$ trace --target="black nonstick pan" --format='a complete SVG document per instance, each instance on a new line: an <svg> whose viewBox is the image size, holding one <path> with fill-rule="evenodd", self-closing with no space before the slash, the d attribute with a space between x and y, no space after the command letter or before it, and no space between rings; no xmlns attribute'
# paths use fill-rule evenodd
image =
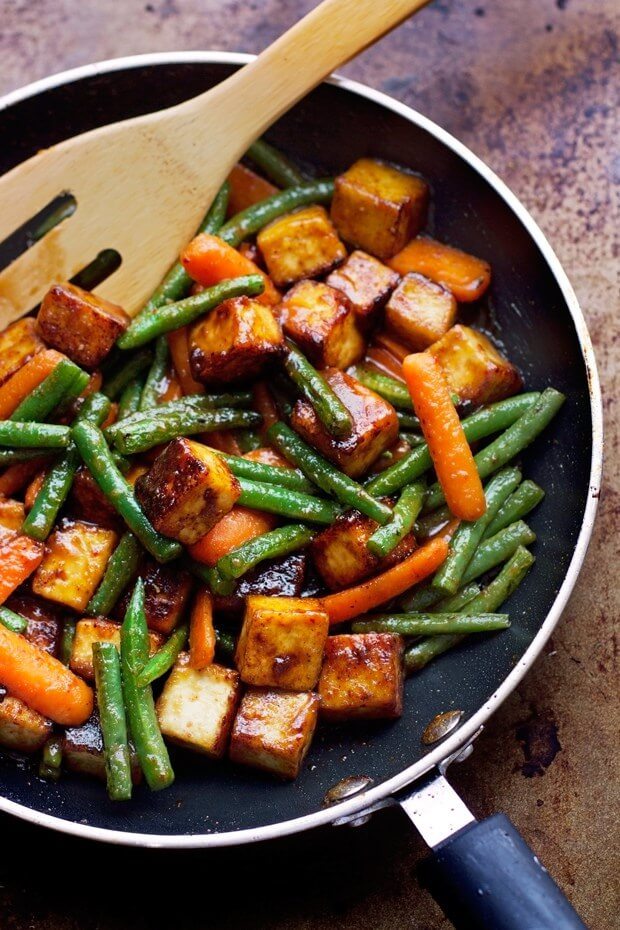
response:
<svg viewBox="0 0 620 930"><path fill-rule="evenodd" d="M559 619L582 564L595 514L602 458L601 407L596 369L588 333L572 288L544 236L514 196L478 158L435 124L386 96L346 80L335 79L320 86L273 127L268 138L296 160L322 173L335 173L367 154L419 170L432 184L434 208L431 227L440 238L488 259L495 275L489 298L468 312L468 320L491 333L521 370L528 389L553 385L568 396L563 411L523 457L524 472L547 489L545 503L528 520L537 534L535 567L508 603L513 626L505 633L473 638L408 680L404 715L398 722L320 728L301 778L292 784L277 784L254 773L179 752L175 758L176 782L171 790L157 794L140 790L130 805L109 803L99 783L67 776L57 783L43 782L13 759L0 757L0 809L37 824L79 836L127 845L186 849L242 844L292 833L400 802L437 852L427 878L446 910L459 927L528 928L542 930L583 926L507 821L497 817L475 826L443 777L447 760L460 754L533 663ZM0 173L41 149L90 128L180 102L219 82L248 58L219 52L144 55L82 68L41 81L0 100ZM420 739L426 726L439 712L462 710L459 724L440 742L426 747Z"/></svg>

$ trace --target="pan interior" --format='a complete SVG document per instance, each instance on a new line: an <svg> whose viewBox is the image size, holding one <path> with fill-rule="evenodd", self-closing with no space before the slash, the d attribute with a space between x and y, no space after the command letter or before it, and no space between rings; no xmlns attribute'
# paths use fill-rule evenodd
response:
<svg viewBox="0 0 620 930"><path fill-rule="evenodd" d="M567 394L567 403L556 421L522 458L524 473L547 490L543 505L527 519L537 534L536 566L510 601L511 630L473 639L407 681L404 717L393 723L320 727L301 778L292 784L280 784L248 771L178 751L173 758L177 779L173 789L155 794L141 788L130 805L110 804L100 783L68 776L55 784L39 780L32 766L0 755L0 778L4 797L35 810L77 823L130 832L181 835L253 829L310 814L320 809L325 792L346 775L367 775L378 785L421 759L426 751L419 739L427 723L436 713L458 707L468 720L502 683L536 635L564 579L581 528L589 487L592 433L587 373L573 321L559 286L530 234L495 190L473 168L427 130L372 101L333 85L322 85L274 126L267 137L295 160L312 166L317 174L337 173L361 155L383 158L421 172L433 187L431 229L438 237L489 260L494 276L489 299L461 314L461 319L485 328L519 367L529 389L552 385ZM0 150L0 174L43 147L94 127L179 102L212 86L234 69L220 62L154 64L90 76L25 99L0 112L0 131L5 144Z"/></svg>

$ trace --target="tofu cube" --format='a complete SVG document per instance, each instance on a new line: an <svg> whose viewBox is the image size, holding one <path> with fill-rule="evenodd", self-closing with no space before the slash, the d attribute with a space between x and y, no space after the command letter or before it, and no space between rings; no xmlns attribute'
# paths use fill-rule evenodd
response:
<svg viewBox="0 0 620 930"><path fill-rule="evenodd" d="M25 317L11 324L0 333L0 384L2 384L33 356L45 348L45 344L39 336L35 319L31 317Z"/></svg>
<svg viewBox="0 0 620 930"><path fill-rule="evenodd" d="M313 689L320 674L323 650L329 627L329 618L315 599L305 598L267 597L259 594L247 597L244 619L235 654L235 663L242 679L246 684L278 688L295 691L305 691Z"/></svg>
<svg viewBox="0 0 620 930"><path fill-rule="evenodd" d="M349 510L337 518L333 524L315 537L311 545L311 553L316 567L327 586L333 591L355 585L371 575L388 568L410 555L416 547L416 541L413 533L409 533L387 556L380 558L372 554L367 547L367 541L379 526L376 522L354 510Z"/></svg>
<svg viewBox="0 0 620 930"><path fill-rule="evenodd" d="M318 688L321 715L328 720L337 721L366 718L398 718L402 713L404 676L402 664L403 642L402 637L389 633L369 633L365 634L345 634L328 637L325 649L325 657Z"/></svg>
<svg viewBox="0 0 620 930"><path fill-rule="evenodd" d="M280 326L269 307L249 297L239 297L226 300L192 327L189 339L190 361L193 377L202 383L216 385L229 383L259 375L270 362L281 357L284 352L284 341Z"/></svg>
<svg viewBox="0 0 620 930"><path fill-rule="evenodd" d="M192 579L189 573L179 568L177 564L171 565L161 565L148 558L139 573L144 582L144 598L145 614L149 628L167 635L177 626L186 607L192 590ZM127 589L115 607L113 613L119 620L123 620L132 592Z"/></svg>
<svg viewBox="0 0 620 930"><path fill-rule="evenodd" d="M347 297L327 284L304 279L288 291L281 305L281 321L285 334L294 341L314 365L321 369L329 366L344 369L362 357L365 349L365 342L356 317Z"/></svg>
<svg viewBox="0 0 620 930"><path fill-rule="evenodd" d="M216 595L213 600L214 608L217 613L242 615L246 599L250 595L301 597L305 578L306 556L304 552L296 552L285 556L260 563L240 578L233 592L228 596Z"/></svg>
<svg viewBox="0 0 620 930"><path fill-rule="evenodd" d="M334 195L331 207L331 217L339 233L345 241L382 259L390 258L420 231L425 221L429 195L427 184L419 177L373 159L363 158L354 163L346 172L336 178Z"/></svg>
<svg viewBox="0 0 620 930"><path fill-rule="evenodd" d="M128 327L131 319L121 307L67 282L52 286L43 299L37 318L39 332L47 344L61 351L77 364L86 368L96 368L108 354L118 338Z"/></svg>
<svg viewBox="0 0 620 930"><path fill-rule="evenodd" d="M11 610L27 619L28 625L24 634L25 638L43 650L54 656L58 654L64 621L61 609L22 592L11 596L5 605Z"/></svg>
<svg viewBox="0 0 620 930"><path fill-rule="evenodd" d="M338 290L347 297L360 323L366 327L373 323L399 281L399 275L374 257L360 250L354 250L341 265L326 278L326 284Z"/></svg>
<svg viewBox="0 0 620 930"><path fill-rule="evenodd" d="M63 764L70 771L105 780L106 775L103 740L98 712L96 709L89 719L79 727L69 727L65 729L62 742ZM132 782L136 784L141 781L142 775L139 763L132 746L130 744L130 755Z"/></svg>
<svg viewBox="0 0 620 930"><path fill-rule="evenodd" d="M235 671L213 663L200 671L189 667L189 653L181 653L169 677L157 702L157 713L162 734L168 739L182 746L215 758L221 758L225 753L240 694L239 675Z"/></svg>
<svg viewBox="0 0 620 930"><path fill-rule="evenodd" d="M381 454L393 444L398 437L399 427L396 411L390 403L346 373L330 368L322 372L329 385L351 414L353 425L351 434L343 439L337 439L328 432L318 418L313 406L303 398L296 402L291 415L291 425L302 437L323 455L335 463L350 477L362 476Z"/></svg>
<svg viewBox="0 0 620 930"><path fill-rule="evenodd" d="M70 495L70 506L72 515L81 520L99 525L109 529L117 529L122 525L117 512L112 506L95 481L87 467L81 466L74 477Z"/></svg>
<svg viewBox="0 0 620 930"><path fill-rule="evenodd" d="M69 665L73 672L88 680L94 680L94 671L92 651L94 643L113 643L120 651L120 640L121 630L120 625L103 618L82 619L77 622L74 639L73 638ZM165 637L158 633L149 632L149 654L153 655L165 642Z"/></svg>
<svg viewBox="0 0 620 930"><path fill-rule="evenodd" d="M32 753L42 748L52 731L52 722L34 710L30 708L19 699L7 694L0 702L0 745L12 751L23 753Z"/></svg>
<svg viewBox="0 0 620 930"><path fill-rule="evenodd" d="M18 532L21 528L23 522L25 518L25 508L23 503L9 498L0 498L0 531L5 530L11 532Z"/></svg>
<svg viewBox="0 0 620 930"><path fill-rule="evenodd" d="M446 334L456 320L457 304L453 295L443 287L416 273L406 274L387 303L385 314L386 326L410 348L416 351L422 351Z"/></svg>
<svg viewBox="0 0 620 930"><path fill-rule="evenodd" d="M65 519L47 540L45 555L33 578L32 589L35 594L78 611L83 611L100 583L118 538L116 532L84 522Z"/></svg>
<svg viewBox="0 0 620 930"><path fill-rule="evenodd" d="M323 206L314 205L300 209L275 220L261 230L257 237L257 243L266 264L270 277L277 286L284 287L302 279L323 275L346 258L347 252Z"/></svg>
<svg viewBox="0 0 620 930"><path fill-rule="evenodd" d="M468 401L476 405L494 402L518 392L522 386L522 379L518 371L495 347L485 335L469 327L458 324L454 326L439 340L429 347L428 351L437 359L443 370L451 390L459 396L461 402Z"/></svg>
<svg viewBox="0 0 620 930"><path fill-rule="evenodd" d="M295 779L299 773L313 736L318 717L319 700L316 694L309 692L289 692L250 687L243 697L232 730L229 755L232 761L266 771L286 779Z"/></svg>
<svg viewBox="0 0 620 930"><path fill-rule="evenodd" d="M187 546L198 541L227 513L231 510L241 493L240 485L226 464L213 452L203 445L185 438L178 438L169 443L155 460L148 473L138 479L135 486L136 496L154 527L162 534L175 538Z"/></svg>

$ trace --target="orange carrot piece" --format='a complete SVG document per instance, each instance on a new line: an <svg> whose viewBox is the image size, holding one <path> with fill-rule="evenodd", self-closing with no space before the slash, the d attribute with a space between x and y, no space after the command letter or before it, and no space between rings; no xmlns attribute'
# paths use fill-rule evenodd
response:
<svg viewBox="0 0 620 930"><path fill-rule="evenodd" d="M30 539L27 535L15 534L0 539L0 604L4 603L17 587L25 581L36 569L43 559L44 551L43 543Z"/></svg>
<svg viewBox="0 0 620 930"><path fill-rule="evenodd" d="M65 356L54 350L44 350L35 355L11 376L0 388L0 420L9 418L23 400L54 370L56 366Z"/></svg>
<svg viewBox="0 0 620 930"><path fill-rule="evenodd" d="M274 515L236 505L232 510L221 519L209 532L195 543L187 547L192 558L202 563L212 566L222 557L238 546L271 530L277 525L277 519Z"/></svg>
<svg viewBox="0 0 620 930"><path fill-rule="evenodd" d="M230 192L226 216L230 217L243 210L269 197L278 192L278 188L243 164L239 163L233 167L228 177Z"/></svg>
<svg viewBox="0 0 620 930"><path fill-rule="evenodd" d="M189 360L189 352L188 331L187 327L182 327L166 334L176 376L182 388L183 394L187 395L206 392L204 386L193 378Z"/></svg>
<svg viewBox="0 0 620 930"><path fill-rule="evenodd" d="M30 511L34 504L36 498L45 480L46 474L46 470L41 470L34 477L26 489L24 497L24 504L26 511Z"/></svg>
<svg viewBox="0 0 620 930"><path fill-rule="evenodd" d="M427 237L417 237L409 242L403 249L389 260L387 264L402 275L411 272L417 272L442 285L451 292L459 302L470 302L479 299L489 287L491 276L491 267L486 261Z"/></svg>
<svg viewBox="0 0 620 930"><path fill-rule="evenodd" d="M88 384L80 396L81 397L86 397L91 394L99 391L103 382L103 377L101 371L96 371L91 374Z"/></svg>
<svg viewBox="0 0 620 930"><path fill-rule="evenodd" d="M394 356L384 348L379 346L370 346L367 351L365 361L369 363L381 372L389 375L404 383L404 379L402 373L402 363Z"/></svg>
<svg viewBox="0 0 620 930"><path fill-rule="evenodd" d="M54 657L20 635L0 625L0 681L10 693L23 701L30 707L58 724L70 726L78 726L85 722L93 711L93 693L90 687Z"/></svg>
<svg viewBox="0 0 620 930"><path fill-rule="evenodd" d="M373 335L372 341L373 345L386 349L392 355L402 364L402 363L411 350L392 336L381 330Z"/></svg>
<svg viewBox="0 0 620 930"><path fill-rule="evenodd" d="M436 473L450 510L456 517L468 521L476 520L483 515L486 509L486 501L481 481L476 468L475 461L453 403L448 385L441 367L434 357L426 352L410 354L403 363L403 370L410 395L432 458Z"/></svg>
<svg viewBox="0 0 620 930"><path fill-rule="evenodd" d="M189 666L198 670L205 668L213 662L215 651L216 640L213 622L213 604L210 592L204 589L197 593L190 615L189 648Z"/></svg>
<svg viewBox="0 0 620 930"><path fill-rule="evenodd" d="M25 517L25 509L23 504L19 501L8 498L0 498L0 533L5 536L7 533L14 533L20 530Z"/></svg>
<svg viewBox="0 0 620 930"><path fill-rule="evenodd" d="M331 624L338 624L352 619L367 612L399 595L412 586L432 574L444 561L448 552L448 542L442 537L436 537L426 543L397 565L357 586L320 598L321 607L329 616Z"/></svg>
<svg viewBox="0 0 620 930"><path fill-rule="evenodd" d="M276 405L268 388L264 381L257 381L252 388L253 405L254 409L263 416L263 421L260 432L263 436L272 424L276 423L280 419Z"/></svg>
<svg viewBox="0 0 620 930"><path fill-rule="evenodd" d="M293 467L281 454L271 448L266 447L262 447L243 454L243 457L249 460L276 467L291 468Z"/></svg>
<svg viewBox="0 0 620 930"><path fill-rule="evenodd" d="M25 486L50 460L49 456L44 455L21 463L16 463L7 467L0 476L0 495L6 496L10 496L22 490Z"/></svg>
<svg viewBox="0 0 620 930"><path fill-rule="evenodd" d="M280 295L268 276L250 260L217 236L203 233L193 239L181 254L180 260L188 274L196 281L206 287L212 286L223 280L245 275L257 274L263 276L265 283L265 291L256 299L270 307L280 302Z"/></svg>
<svg viewBox="0 0 620 930"><path fill-rule="evenodd" d="M165 385L163 392L159 398L159 402L162 403L167 402L181 398L183 394L182 388L177 376L175 370L171 367L166 376Z"/></svg>

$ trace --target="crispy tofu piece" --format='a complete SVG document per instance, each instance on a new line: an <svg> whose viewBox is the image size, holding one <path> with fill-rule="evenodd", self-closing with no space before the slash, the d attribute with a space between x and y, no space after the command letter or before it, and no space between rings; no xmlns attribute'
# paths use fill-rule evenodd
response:
<svg viewBox="0 0 620 930"><path fill-rule="evenodd" d="M328 432L318 418L312 405L303 398L296 402L291 415L291 425L304 439L351 477L363 475L380 455L396 441L399 429L396 411L390 403L346 373L330 368L322 372L328 383L352 416L353 428L350 436L338 440Z"/></svg>
<svg viewBox="0 0 620 930"><path fill-rule="evenodd" d="M316 684L320 673L323 650L329 627L329 619L316 600L309 598L268 597L260 595L252 595L247 598L244 619L235 654L235 662L243 682L251 685L272 687L295 691L310 691Z"/></svg>
<svg viewBox="0 0 620 930"><path fill-rule="evenodd" d="M24 635L28 640L43 650L54 656L58 654L61 636L64 623L62 612L58 607L23 593L18 593L11 596L5 605L11 610L27 619L28 625Z"/></svg>
<svg viewBox="0 0 620 930"><path fill-rule="evenodd" d="M260 563L240 578L232 594L226 596L214 595L214 608L218 613L229 614L243 614L246 598L251 595L292 597L296 598L301 595L304 584L307 558L304 552L295 552L286 556Z"/></svg>
<svg viewBox="0 0 620 930"><path fill-rule="evenodd" d="M329 271L346 258L347 253L326 211L322 206L315 205L303 208L273 221L258 233L257 244L264 258L269 274L276 286L284 287L302 279L319 276Z"/></svg>
<svg viewBox="0 0 620 930"><path fill-rule="evenodd" d="M288 291L281 305L281 320L285 334L295 342L315 366L321 369L330 366L344 369L361 358L365 349L365 342L354 312L346 296L328 285L320 282L305 280L298 283Z"/></svg>
<svg viewBox="0 0 620 930"><path fill-rule="evenodd" d="M39 332L47 344L63 352L77 364L86 368L96 368L108 354L118 338L128 327L131 319L121 307L67 282L52 286L43 299L37 318Z"/></svg>
<svg viewBox="0 0 620 930"><path fill-rule="evenodd" d="M346 172L336 178L334 195L331 206L331 217L339 233L345 241L382 259L391 257L419 232L425 221L429 196L427 183L421 178L372 159L362 158L354 163Z"/></svg>
<svg viewBox="0 0 620 930"><path fill-rule="evenodd" d="M328 637L325 649L325 657L318 688L321 715L326 719L336 721L360 718L395 718L402 715L404 677L402 664L403 642L402 637L389 633L369 633L365 634L345 634Z"/></svg>
<svg viewBox="0 0 620 930"><path fill-rule="evenodd" d="M284 342L281 328L269 307L249 297L236 297L225 301L193 326L189 339L190 361L193 377L202 383L217 385L254 377L260 374L270 362L284 354Z"/></svg>
<svg viewBox="0 0 620 930"><path fill-rule="evenodd" d="M299 773L304 759L310 746L318 718L319 697L312 692L289 692L250 687L243 697L232 730L229 755L232 761L263 770L287 779L295 779Z"/></svg>
<svg viewBox="0 0 620 930"><path fill-rule="evenodd" d="M360 250L354 250L341 265L326 278L326 284L342 292L348 299L360 323L365 327L373 323L399 281L399 275L374 257Z"/></svg>
<svg viewBox="0 0 620 930"><path fill-rule="evenodd" d="M192 576L188 573L175 565L161 565L150 559L146 559L138 574L144 580L144 602L147 624L150 629L168 635L177 626L186 607L192 590ZM113 614L119 621L123 619L132 593L128 588L115 606Z"/></svg>
<svg viewBox="0 0 620 930"><path fill-rule="evenodd" d="M0 533L4 530L11 532L18 532L21 528L23 522L25 518L25 509L23 503L9 498L0 498Z"/></svg>
<svg viewBox="0 0 620 930"><path fill-rule="evenodd" d="M52 722L34 710L30 708L19 699L7 694L0 702L0 745L10 750L22 753L32 753L42 748L52 731Z"/></svg>
<svg viewBox="0 0 620 930"><path fill-rule="evenodd" d="M69 666L75 673L88 680L94 680L94 672L92 652L93 645L98 642L112 642L120 651L120 641L121 629L120 624L112 622L104 618L85 619L78 620L72 645ZM149 632L149 654L153 655L165 642L165 637L159 633Z"/></svg>
<svg viewBox="0 0 620 930"><path fill-rule="evenodd" d="M240 694L239 675L233 670L214 664L197 671L189 666L189 653L182 653L177 660L157 702L157 713L162 734L172 742L214 758L221 758L225 753Z"/></svg>
<svg viewBox="0 0 620 930"><path fill-rule="evenodd" d="M119 516L99 487L87 467L83 466L77 470L71 489L69 501L72 515L81 520L99 525L109 529L116 529L120 527Z"/></svg>
<svg viewBox="0 0 620 930"><path fill-rule="evenodd" d="M65 605L78 611L83 611L99 584L118 539L116 532L84 522L65 519L47 540L45 555L33 578L32 589L34 593L52 601Z"/></svg>
<svg viewBox="0 0 620 930"><path fill-rule="evenodd" d="M373 555L367 548L367 541L378 527L377 522L352 509L338 517L332 525L315 537L311 545L311 552L316 568L331 591L352 586L373 574L385 570L411 554L416 547L416 541L413 533L408 534L391 553L382 558Z"/></svg>
<svg viewBox="0 0 620 930"><path fill-rule="evenodd" d="M0 384L2 384L33 356L45 348L45 344L38 334L36 320L31 317L25 317L11 324L0 333Z"/></svg>
<svg viewBox="0 0 620 930"><path fill-rule="evenodd" d="M491 267L486 261L425 236L419 236L410 242L388 262L390 266L402 275L412 272L421 274L449 290L459 302L470 302L479 299L489 287L491 279Z"/></svg>
<svg viewBox="0 0 620 930"><path fill-rule="evenodd" d="M453 295L442 286L416 273L410 273L405 275L387 303L385 314L386 326L410 348L416 351L422 351L446 334L456 320L457 304Z"/></svg>
<svg viewBox="0 0 620 930"><path fill-rule="evenodd" d="M469 327L458 324L454 326L439 340L429 347L429 351L437 360L442 367L451 390L459 396L461 402L468 401L476 405L490 403L507 397L519 391L522 386L522 379L518 371L495 347L485 335Z"/></svg>
<svg viewBox="0 0 620 930"><path fill-rule="evenodd" d="M62 742L63 764L68 770L81 774L105 780L106 776L103 739L98 712L96 708L92 715L85 723L78 727L69 727L65 729ZM142 777L140 766L132 746L130 744L130 755L132 780L135 785L140 782Z"/></svg>
<svg viewBox="0 0 620 930"><path fill-rule="evenodd" d="M138 479L135 486L137 497L154 527L164 535L175 538L186 545L197 542L227 513L231 510L241 493L240 485L226 464L206 446L185 438L178 438L169 443L155 460L148 473Z"/></svg>

